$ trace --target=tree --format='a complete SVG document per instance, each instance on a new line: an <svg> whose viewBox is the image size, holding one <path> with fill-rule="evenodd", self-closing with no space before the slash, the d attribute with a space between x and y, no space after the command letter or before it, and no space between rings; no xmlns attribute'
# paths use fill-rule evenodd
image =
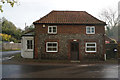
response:
<svg viewBox="0 0 120 80"><path fill-rule="evenodd" d="M25 32L28 31L30 31L34 29L34 25L32 23L30 26L26 26L25 28Z"/></svg>
<svg viewBox="0 0 120 80"><path fill-rule="evenodd" d="M0 34L2 31L2 26L1 28L2 24L2 19L0 19Z"/></svg>
<svg viewBox="0 0 120 80"><path fill-rule="evenodd" d="M109 9L104 9L100 14L100 16L99 17L104 21L107 23L107 27L111 27L109 28L115 27L119 24L117 23L120 22L120 20L118 18L117 14L117 10Z"/></svg>
<svg viewBox="0 0 120 80"><path fill-rule="evenodd" d="M0 33L0 37L1 36L3 41L10 41L11 35L5 34Z"/></svg>
<svg viewBox="0 0 120 80"><path fill-rule="evenodd" d="M13 39L17 41L21 40L21 36L23 33L21 29L16 27L14 24L3 17L2 20L2 33L5 34L11 35L12 39Z"/></svg>
<svg viewBox="0 0 120 80"><path fill-rule="evenodd" d="M0 3L0 11L3 12L2 5L3 7L4 3L8 3L13 7L16 2L17 4L17 0L1 0Z"/></svg>
<svg viewBox="0 0 120 80"><path fill-rule="evenodd" d="M106 29L106 35L108 35L108 36L117 40L118 40L118 24L120 21L117 15L117 10L113 9L115 10L108 8L110 9L105 9L101 12L99 17L100 17L101 20L105 21L107 25L106 26L107 31Z"/></svg>

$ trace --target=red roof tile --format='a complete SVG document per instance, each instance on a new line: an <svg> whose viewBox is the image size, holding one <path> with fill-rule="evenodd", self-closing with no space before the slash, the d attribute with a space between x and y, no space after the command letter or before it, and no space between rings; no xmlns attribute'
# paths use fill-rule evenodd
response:
<svg viewBox="0 0 120 80"><path fill-rule="evenodd" d="M85 11L51 11L50 13L38 20L33 23L43 23L46 24L44 23L55 24L107 24L105 22L101 21L89 14Z"/></svg>

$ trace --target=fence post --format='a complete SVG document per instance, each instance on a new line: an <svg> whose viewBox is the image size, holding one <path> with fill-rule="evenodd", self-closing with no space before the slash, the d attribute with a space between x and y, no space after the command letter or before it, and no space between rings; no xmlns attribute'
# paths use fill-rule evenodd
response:
<svg viewBox="0 0 120 80"><path fill-rule="evenodd" d="M104 61L106 61L106 54L104 54Z"/></svg>

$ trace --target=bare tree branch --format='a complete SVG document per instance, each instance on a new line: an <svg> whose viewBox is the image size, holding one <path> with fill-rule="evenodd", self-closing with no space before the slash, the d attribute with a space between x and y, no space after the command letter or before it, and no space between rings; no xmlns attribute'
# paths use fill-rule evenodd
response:
<svg viewBox="0 0 120 80"><path fill-rule="evenodd" d="M101 17L99 18L107 23L107 27L111 27L109 28L115 27L119 24L117 23L120 22L120 19L118 19L117 13L118 12L111 9L104 9L101 13L99 17Z"/></svg>

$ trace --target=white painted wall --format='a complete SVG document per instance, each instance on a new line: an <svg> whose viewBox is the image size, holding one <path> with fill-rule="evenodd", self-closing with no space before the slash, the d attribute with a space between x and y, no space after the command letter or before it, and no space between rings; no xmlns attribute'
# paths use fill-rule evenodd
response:
<svg viewBox="0 0 120 80"><path fill-rule="evenodd" d="M21 56L24 58L33 58L34 50L34 37L30 36L29 37L27 36L23 36L21 42L22 42L21 51ZM27 47L27 40L33 40L33 49L28 50Z"/></svg>

